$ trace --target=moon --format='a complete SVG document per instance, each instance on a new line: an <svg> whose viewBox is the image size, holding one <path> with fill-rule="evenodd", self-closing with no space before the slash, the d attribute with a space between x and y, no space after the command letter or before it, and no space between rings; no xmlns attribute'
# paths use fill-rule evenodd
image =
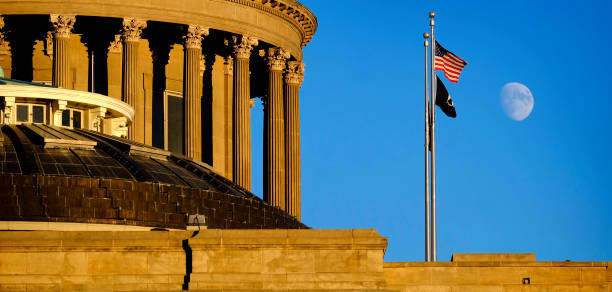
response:
<svg viewBox="0 0 612 292"><path fill-rule="evenodd" d="M530 90L523 84L516 82L511 82L503 86L500 94L502 107L506 115L511 119L517 121L521 121L527 118L533 110L534 104L534 99Z"/></svg>

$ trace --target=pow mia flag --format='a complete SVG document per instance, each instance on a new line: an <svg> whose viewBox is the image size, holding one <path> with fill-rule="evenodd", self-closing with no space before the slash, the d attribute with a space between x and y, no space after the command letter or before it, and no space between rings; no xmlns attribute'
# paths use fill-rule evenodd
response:
<svg viewBox="0 0 612 292"><path fill-rule="evenodd" d="M436 74L437 83L436 88L436 98L435 102L438 107L448 116L454 118L456 117L456 113L455 109L454 104L444 84Z"/></svg>

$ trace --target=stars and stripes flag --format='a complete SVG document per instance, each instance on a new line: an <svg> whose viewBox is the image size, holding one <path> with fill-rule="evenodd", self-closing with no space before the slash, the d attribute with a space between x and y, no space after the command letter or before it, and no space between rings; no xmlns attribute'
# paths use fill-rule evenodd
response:
<svg viewBox="0 0 612 292"><path fill-rule="evenodd" d="M435 70L439 70L443 71L445 76L449 81L457 83L460 74L467 62L457 56L443 47L436 41L435 48Z"/></svg>

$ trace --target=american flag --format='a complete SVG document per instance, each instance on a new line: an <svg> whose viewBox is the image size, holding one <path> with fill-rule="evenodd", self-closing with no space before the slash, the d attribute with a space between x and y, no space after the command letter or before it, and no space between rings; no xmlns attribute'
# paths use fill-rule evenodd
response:
<svg viewBox="0 0 612 292"><path fill-rule="evenodd" d="M436 41L435 52L435 70L440 70L444 72L445 76L449 81L457 83L460 74L463 69L467 63L462 59L458 57L454 54L444 48Z"/></svg>

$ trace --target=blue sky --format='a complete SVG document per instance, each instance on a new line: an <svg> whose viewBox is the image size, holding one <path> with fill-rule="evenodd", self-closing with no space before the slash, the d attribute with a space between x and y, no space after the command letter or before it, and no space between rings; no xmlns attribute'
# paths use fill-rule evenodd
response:
<svg viewBox="0 0 612 292"><path fill-rule="evenodd" d="M611 26L608 19L611 6L607 1L522 1L341 1L302 0L318 16L319 28L310 44L304 48L306 75L301 92L302 220L311 227L323 229L374 228L389 240L385 261L420 261L424 260L423 47L422 33L428 30L428 11L436 11L436 38L443 46L469 62L456 85L443 79L455 103L458 117L452 120L437 110L438 222L438 260L449 261L452 253L488 252L535 252L538 260L612 261L612 198L608 183L612 178L610 148L612 95L609 69L612 65L606 50L612 46ZM507 82L521 82L534 94L535 105L532 114L520 123L505 116L500 104L500 90ZM253 108L253 191L261 196L261 131L262 119L261 104Z"/></svg>

